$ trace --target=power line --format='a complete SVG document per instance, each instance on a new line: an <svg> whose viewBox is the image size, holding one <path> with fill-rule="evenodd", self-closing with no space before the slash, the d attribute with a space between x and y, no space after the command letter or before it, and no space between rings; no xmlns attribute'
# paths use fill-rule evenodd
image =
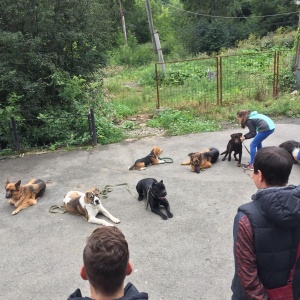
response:
<svg viewBox="0 0 300 300"><path fill-rule="evenodd" d="M202 14L193 12L178 8L170 4L165 3L160 0L156 0L159 2L164 5L183 12L195 15L207 17L213 18L228 19L243 19L260 18L271 17L288 15L299 14L300 11L292 12L278 14L259 16L251 16L245 17L247 16L235 17L231 17L221 16Z"/></svg>

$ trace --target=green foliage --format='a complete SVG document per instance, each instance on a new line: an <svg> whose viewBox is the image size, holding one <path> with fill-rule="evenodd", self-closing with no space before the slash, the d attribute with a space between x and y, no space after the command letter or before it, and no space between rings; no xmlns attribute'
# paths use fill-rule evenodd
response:
<svg viewBox="0 0 300 300"><path fill-rule="evenodd" d="M25 118L36 118L40 111L44 111L53 106L60 106L66 97L56 88L60 87L59 76L63 77L63 85L68 77L72 80L91 80L94 71L106 63L105 50L111 48L116 27L115 21L116 13L114 6L109 0L97 1L80 0L40 1L37 6L36 1L18 0L2 0L0 4L1 15L0 24L0 99L3 106L9 106L9 98L13 95L17 96L14 107ZM73 104L70 100L63 104L63 109L72 108ZM73 89L70 82L69 88ZM65 93L71 94L70 90Z"/></svg>
<svg viewBox="0 0 300 300"><path fill-rule="evenodd" d="M148 64L155 60L156 56L154 52L152 44L149 43L145 44L139 44L136 38L129 32L128 35L128 41L127 45L121 45L112 52L111 52L109 61L111 65L126 65L131 67L134 66L139 66L143 65Z"/></svg>
<svg viewBox="0 0 300 300"><path fill-rule="evenodd" d="M220 129L220 125L216 122L211 120L203 120L197 117L194 117L190 112L186 111L181 111L170 109L159 113L152 119L148 121L146 125L157 128L164 128L169 135L180 135L188 133L204 132L211 131L215 131Z"/></svg>

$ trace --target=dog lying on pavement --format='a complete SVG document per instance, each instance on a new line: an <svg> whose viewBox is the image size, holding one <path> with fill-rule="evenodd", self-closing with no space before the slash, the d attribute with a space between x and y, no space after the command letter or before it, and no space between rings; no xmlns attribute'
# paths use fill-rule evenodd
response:
<svg viewBox="0 0 300 300"><path fill-rule="evenodd" d="M285 142L284 142L279 145L279 147L283 148L288 151L293 159L294 163L300 163L296 160L295 160L294 156L298 156L297 155L300 149L300 143L294 140L290 140Z"/></svg>
<svg viewBox="0 0 300 300"><path fill-rule="evenodd" d="M84 193L77 191L71 191L67 193L63 200L64 206L69 213L76 215L82 215L86 218L89 223L93 223L106 226L112 226L114 225L102 219L96 217L98 213L101 213L113 222L116 223L120 223L120 220L111 214L105 209L101 203L100 198L100 192L98 188L93 188Z"/></svg>
<svg viewBox="0 0 300 300"><path fill-rule="evenodd" d="M153 212L161 216L163 220L166 220L173 217L173 215L170 210L170 206L168 201L166 198L167 193L162 179L159 183L156 179L152 178L146 178L139 181L136 186L136 189L139 195L138 200L141 201L145 198L146 200L147 198L147 206L149 202L149 204L152 212ZM167 217L165 214L161 212L159 208L161 206L162 206L166 209L167 215Z"/></svg>
<svg viewBox="0 0 300 300"><path fill-rule="evenodd" d="M39 179L34 179L30 180L28 184L21 186L21 179L15 183L11 182L7 179L5 187L6 191L5 197L8 199L8 203L15 206L17 208L11 213L14 215L18 213L25 208L36 204L39 197L41 197L44 193L46 188L46 184L43 180Z"/></svg>
<svg viewBox="0 0 300 300"><path fill-rule="evenodd" d="M127 169L131 170L136 169L140 171L146 169L146 165L147 166L152 164L153 165L161 164L166 162L163 160L159 160L159 156L163 153L163 150L158 147L154 147L150 153L150 154L143 158L136 160L134 164Z"/></svg>
<svg viewBox="0 0 300 300"><path fill-rule="evenodd" d="M189 153L188 156L190 157L190 161L181 163L181 165L190 165L191 171L198 173L202 170L212 167L212 163L213 165L217 160L219 156L219 150L215 148L211 147L204 150L205 151L199 152Z"/></svg>
<svg viewBox="0 0 300 300"><path fill-rule="evenodd" d="M235 160L236 161L237 161L238 166L241 166L242 150L242 142L240 138L241 138L243 134L241 133L234 133L230 135L230 139L228 142L227 147L225 151L221 153L221 155L225 154L224 159L223 157L222 161L225 161L228 155L228 160L230 163L232 152ZM238 154L238 159L237 157Z"/></svg>

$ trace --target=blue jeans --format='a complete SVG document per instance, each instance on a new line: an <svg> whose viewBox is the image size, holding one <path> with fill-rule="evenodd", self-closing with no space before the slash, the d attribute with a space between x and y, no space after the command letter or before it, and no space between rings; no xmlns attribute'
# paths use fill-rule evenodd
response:
<svg viewBox="0 0 300 300"><path fill-rule="evenodd" d="M250 144L250 164L253 165L255 155L257 150L258 150L262 148L262 141L264 140L270 135L274 132L274 129L264 132L258 132L256 136L255 136L253 140Z"/></svg>

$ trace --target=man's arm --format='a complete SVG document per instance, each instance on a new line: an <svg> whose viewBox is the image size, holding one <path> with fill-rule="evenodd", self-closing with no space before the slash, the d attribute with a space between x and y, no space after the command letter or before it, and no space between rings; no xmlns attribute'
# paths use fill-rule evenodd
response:
<svg viewBox="0 0 300 300"><path fill-rule="evenodd" d="M263 286L260 281L257 272L256 257L252 227L247 216L240 212L236 216L237 220L235 220L234 225L234 244L236 264L236 268L241 285L245 293L249 299L256 300L267 300L268 298Z"/></svg>

